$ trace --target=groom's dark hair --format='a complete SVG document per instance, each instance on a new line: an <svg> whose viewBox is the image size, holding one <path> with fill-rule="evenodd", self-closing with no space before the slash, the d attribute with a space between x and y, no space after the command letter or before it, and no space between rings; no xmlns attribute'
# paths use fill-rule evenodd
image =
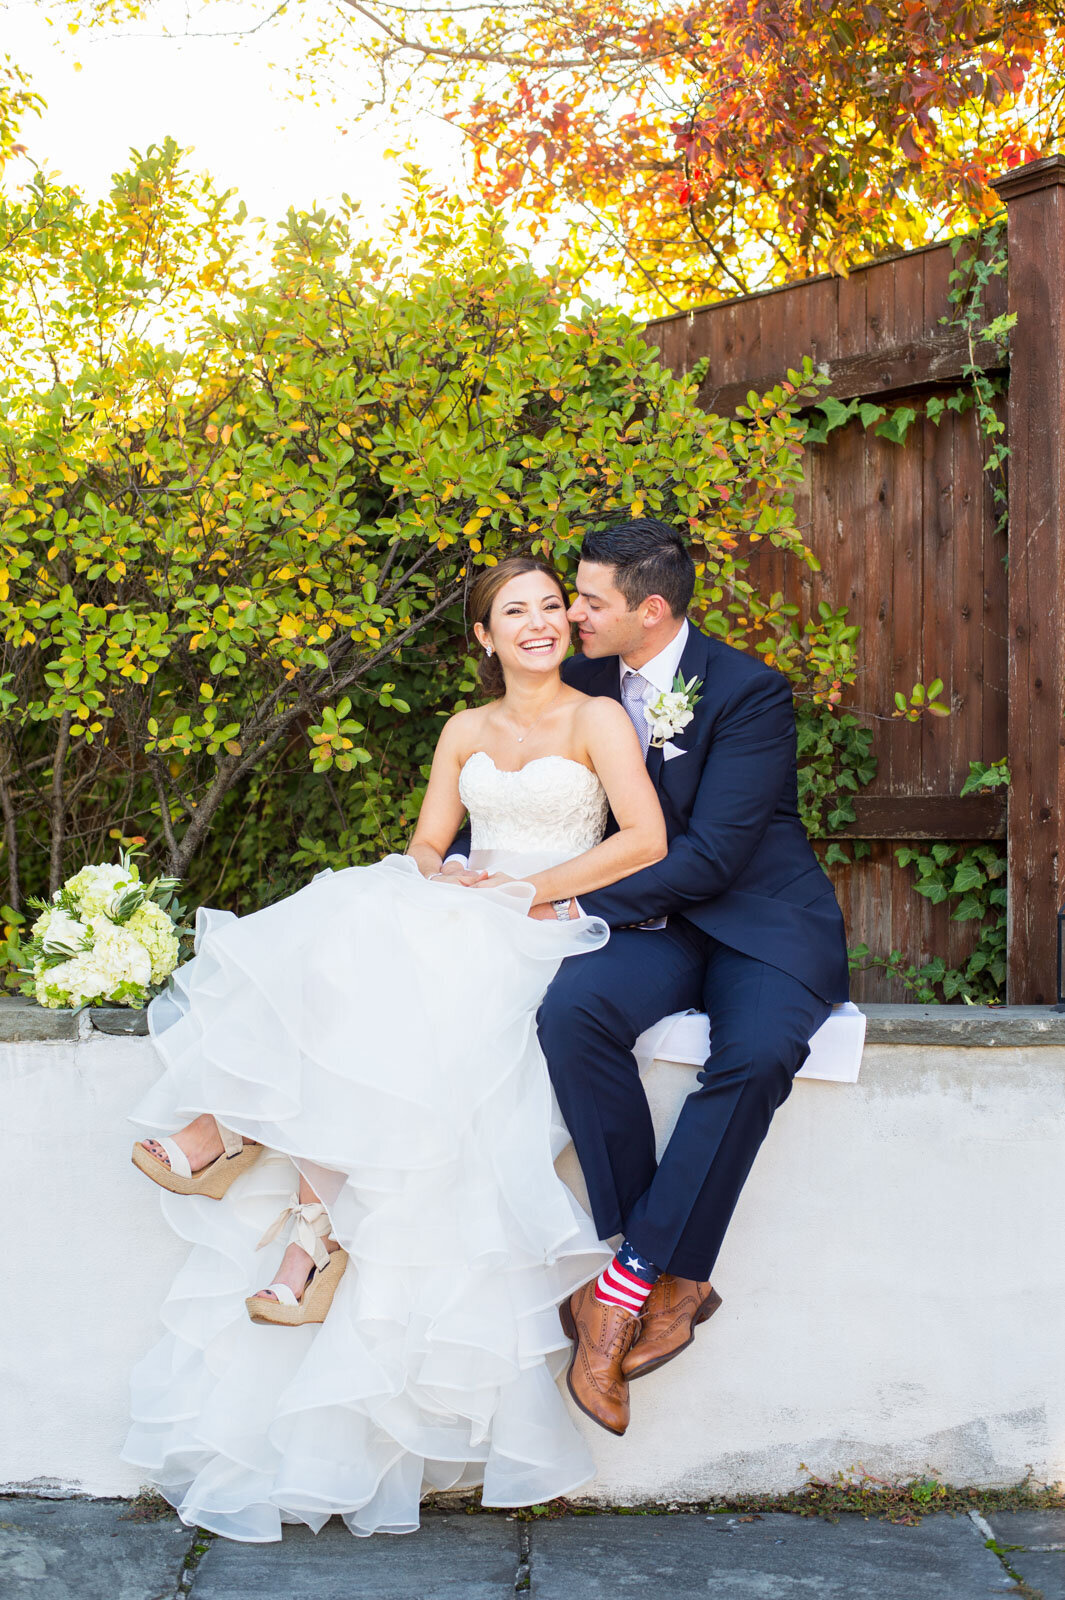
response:
<svg viewBox="0 0 1065 1600"><path fill-rule="evenodd" d="M675 617L684 617L692 598L695 582L694 562L679 533L667 524L652 518L640 518L591 531L584 536L580 553L581 559L612 567L615 573L614 582L631 611L651 595L661 595Z"/></svg>

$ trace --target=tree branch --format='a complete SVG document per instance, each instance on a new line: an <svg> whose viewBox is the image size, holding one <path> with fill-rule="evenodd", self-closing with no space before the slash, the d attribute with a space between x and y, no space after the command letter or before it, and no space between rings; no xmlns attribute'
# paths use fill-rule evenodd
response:
<svg viewBox="0 0 1065 1600"><path fill-rule="evenodd" d="M21 906L17 817L7 780L8 761L5 747L4 776L0 778L0 807L4 822L4 840L7 853L8 903L13 910L19 911Z"/></svg>
<svg viewBox="0 0 1065 1600"><path fill-rule="evenodd" d="M457 602L463 590L457 584L406 629L395 635L374 654L360 661L330 684L318 682L314 690L304 692L297 701L276 714L265 726L261 720L242 730L242 738L251 740L255 747L245 755L227 757L219 766L217 777L197 806L188 827L176 849L172 870L176 876L184 876L222 801L240 779L256 767L262 759L288 732L299 716L312 708L316 693L327 687L334 694L352 685L382 662L391 658L408 639Z"/></svg>
<svg viewBox="0 0 1065 1600"><path fill-rule="evenodd" d="M61 713L59 731L53 761L53 775L51 789L51 810L50 814L51 832L49 881L49 892L54 894L60 886L62 878L62 859L66 828L66 801L64 781L64 766L69 744L72 712L68 710Z"/></svg>

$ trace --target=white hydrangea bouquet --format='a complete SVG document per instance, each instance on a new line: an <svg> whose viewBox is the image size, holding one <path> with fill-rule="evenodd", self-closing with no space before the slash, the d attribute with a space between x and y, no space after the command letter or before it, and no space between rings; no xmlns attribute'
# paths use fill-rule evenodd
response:
<svg viewBox="0 0 1065 1600"><path fill-rule="evenodd" d="M29 900L30 907L39 912L23 950L29 961L21 970L30 975L23 989L45 1007L79 1009L87 1005L143 1006L162 989L181 958L181 942L188 932L176 919L183 914L175 899L180 880L161 876L144 883L129 853L121 851L118 864L87 865L67 880L49 901Z"/></svg>

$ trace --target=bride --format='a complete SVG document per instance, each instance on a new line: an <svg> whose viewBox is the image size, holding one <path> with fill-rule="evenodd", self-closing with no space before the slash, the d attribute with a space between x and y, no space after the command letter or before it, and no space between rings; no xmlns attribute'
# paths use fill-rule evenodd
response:
<svg viewBox="0 0 1065 1600"><path fill-rule="evenodd" d="M319 876L291 898L246 917L200 910L196 956L150 1008L149 1026L165 1071L131 1118L153 1134L134 1146L134 1163L162 1187L165 1219L193 1247L162 1308L166 1335L133 1372L133 1424L123 1455L143 1468L185 1521L248 1542L279 1539L284 1521L319 1527L334 1513L357 1535L415 1530L422 1493L483 1483L484 1504L516 1507L574 1491L594 1470L554 1383L568 1353L556 1308L610 1256L552 1166L563 1141L536 1032L535 1011L562 961L601 947L609 932L600 920L569 916L569 902L663 857L666 828L632 723L617 701L583 696L560 679L571 638L562 583L548 565L513 557L484 572L472 587L468 607L491 703L455 714L441 732L421 813L407 855ZM473 831L469 873L442 870L444 854L468 811ZM556 901L559 921L527 915ZM609 808L618 829L603 837Z"/></svg>

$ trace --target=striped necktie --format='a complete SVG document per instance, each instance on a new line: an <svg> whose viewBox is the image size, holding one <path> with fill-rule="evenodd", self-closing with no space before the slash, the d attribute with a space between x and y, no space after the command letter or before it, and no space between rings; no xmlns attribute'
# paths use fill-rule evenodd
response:
<svg viewBox="0 0 1065 1600"><path fill-rule="evenodd" d="M650 726L647 722L644 713L646 691L650 686L645 678L638 672L632 669L627 669L624 674L621 686L622 703L638 735L643 753L647 754L650 741Z"/></svg>

